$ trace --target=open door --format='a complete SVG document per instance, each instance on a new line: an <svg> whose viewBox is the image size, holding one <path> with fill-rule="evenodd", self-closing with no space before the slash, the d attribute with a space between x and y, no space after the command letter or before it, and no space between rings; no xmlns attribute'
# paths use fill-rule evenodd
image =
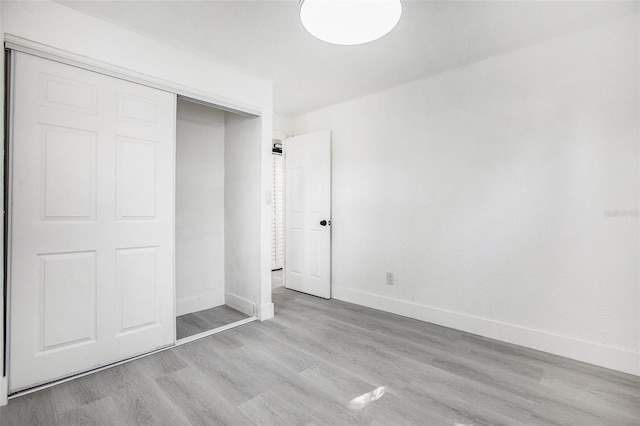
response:
<svg viewBox="0 0 640 426"><path fill-rule="evenodd" d="M287 288L330 299L331 245L331 134L329 129L317 132L289 138L285 140L286 202L285 284Z"/></svg>

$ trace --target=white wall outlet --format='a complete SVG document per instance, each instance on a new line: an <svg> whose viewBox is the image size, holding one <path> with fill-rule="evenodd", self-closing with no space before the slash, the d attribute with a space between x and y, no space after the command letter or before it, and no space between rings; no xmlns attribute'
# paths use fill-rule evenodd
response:
<svg viewBox="0 0 640 426"><path fill-rule="evenodd" d="M394 285L394 274L390 272L387 272L386 275L386 281L387 285Z"/></svg>

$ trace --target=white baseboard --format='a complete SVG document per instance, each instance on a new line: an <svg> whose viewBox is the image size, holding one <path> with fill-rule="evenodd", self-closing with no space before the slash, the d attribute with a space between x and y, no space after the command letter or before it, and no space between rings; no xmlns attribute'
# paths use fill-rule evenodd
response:
<svg viewBox="0 0 640 426"><path fill-rule="evenodd" d="M196 312L207 309L223 305L225 304L225 292L214 290L187 298L176 300L176 316L184 315L189 313Z"/></svg>
<svg viewBox="0 0 640 426"><path fill-rule="evenodd" d="M268 303L260 306L258 313L258 318L260 321L264 321L270 319L274 317L274 304L272 303Z"/></svg>
<svg viewBox="0 0 640 426"><path fill-rule="evenodd" d="M558 355L615 370L640 376L640 354L635 352L538 330L441 309L352 289L333 286L332 291L332 297L336 299L452 328L506 342Z"/></svg>
<svg viewBox="0 0 640 426"><path fill-rule="evenodd" d="M255 304L248 300L232 293L226 292L224 296L226 305L243 313L250 316L254 316L256 314L255 309Z"/></svg>

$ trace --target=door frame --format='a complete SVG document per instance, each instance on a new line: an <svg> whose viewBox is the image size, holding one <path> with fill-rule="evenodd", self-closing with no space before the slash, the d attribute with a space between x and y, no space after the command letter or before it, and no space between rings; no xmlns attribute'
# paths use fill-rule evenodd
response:
<svg viewBox="0 0 640 426"><path fill-rule="evenodd" d="M262 120L264 112L261 107L218 96L185 86L70 52L9 34L4 34L5 53L2 57L4 72L4 80L0 85L0 97L7 102L4 110L2 127L3 139L3 150L0 170L1 196L5 213L0 233L3 243L0 247L0 254L4 263L2 267L3 284L0 290L1 301L0 306L0 369L0 406L6 405L9 399L48 387L164 350L175 347L176 342L168 347L105 366L10 395L8 387L8 349L10 310L9 296L10 288L10 277L8 267L10 263L10 219L8 213L11 207L8 197L11 181L7 161L10 161L10 148L12 143L11 124L12 100L9 96L10 79L13 72L12 65L12 52L20 52L138 84L172 93L179 98L233 113ZM270 307L253 319L270 319L273 315L273 303ZM269 285L269 294L271 293L270 282L260 281L260 294L265 294L265 284ZM174 312L175 308L175 251L173 258L174 266L173 286L174 290ZM175 221L172 225L173 238L175 247ZM175 169L173 193L175 197Z"/></svg>

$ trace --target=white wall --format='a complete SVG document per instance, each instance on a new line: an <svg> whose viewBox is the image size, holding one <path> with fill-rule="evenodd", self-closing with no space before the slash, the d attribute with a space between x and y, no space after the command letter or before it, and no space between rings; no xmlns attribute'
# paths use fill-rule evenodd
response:
<svg viewBox="0 0 640 426"><path fill-rule="evenodd" d="M291 118L283 115L277 114L273 114L273 138L281 140L293 134L294 122Z"/></svg>
<svg viewBox="0 0 640 426"><path fill-rule="evenodd" d="M225 66L173 47L55 3L48 0L13 0L3 1L3 29L5 33L21 37L80 55L185 86L210 95L222 101L227 100L235 104L242 104L255 107L272 116L272 86L267 82L245 75Z"/></svg>
<svg viewBox="0 0 640 426"><path fill-rule="evenodd" d="M260 207L261 196L260 189L252 184L261 174L260 166L261 158L256 146L256 136L259 132L260 119L245 117L230 113L225 113L225 168L224 191L225 216L224 220L225 232L225 258L226 304L251 315L243 307L243 301L255 301L259 299L260 293L259 285L261 272L252 262L262 249L253 236L256 232L260 232L260 222L253 213ZM260 305L256 304L256 310L260 309ZM268 271L270 274L270 257Z"/></svg>
<svg viewBox="0 0 640 426"><path fill-rule="evenodd" d="M224 112L216 109L178 99L177 110L176 147L176 221L175 225L176 281L176 314L181 315L223 305L225 289L224 260L224 143Z"/></svg>
<svg viewBox="0 0 640 426"><path fill-rule="evenodd" d="M191 93L236 106L240 109L251 109L259 112L262 118L259 122L259 134L263 144L259 149L262 157L257 167L260 171L260 179L256 179L254 193L263 194L270 189L271 163L270 150L272 134L272 84L239 73L220 64L183 51L100 20L77 12L59 4L46 0L34 1L0 1L2 6L0 28L3 41L8 34L26 39L94 60L166 82L170 85L186 89ZM252 252L250 262L253 267L261 289L257 302L261 308L259 313L261 319L267 319L274 315L271 301L270 266L270 206L258 196L253 218L261 225L249 231L260 249ZM4 65L0 69L0 77L4 82ZM0 404L4 393L0 388ZM0 103L0 112L4 114L3 107Z"/></svg>
<svg viewBox="0 0 640 426"><path fill-rule="evenodd" d="M530 47L296 118L296 135L330 127L333 133L332 291L334 297L640 375L639 239L638 212L639 174L639 20L635 15ZM605 210L635 210L632 217L605 217ZM395 286L384 283L387 270L395 274Z"/></svg>

